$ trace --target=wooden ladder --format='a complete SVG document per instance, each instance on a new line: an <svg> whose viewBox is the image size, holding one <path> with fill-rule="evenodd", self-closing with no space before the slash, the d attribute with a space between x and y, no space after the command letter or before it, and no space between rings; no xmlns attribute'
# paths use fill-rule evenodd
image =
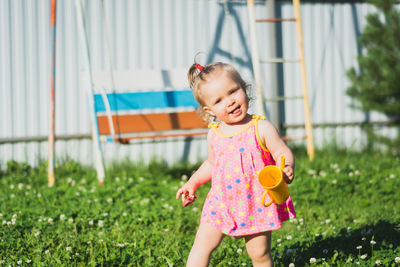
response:
<svg viewBox="0 0 400 267"><path fill-rule="evenodd" d="M252 59L256 92L257 109L258 113L265 115L264 110L264 100L262 86L261 63L300 63L300 67L302 80L302 95L300 96L284 97L286 96L269 99L267 101L284 101L294 99L302 99L303 101L306 135L302 138L306 139L307 145L307 153L311 161L314 157L314 144L313 139L311 119L306 73L304 54L303 37L301 21L300 4L300 0L293 0L293 5L295 18L280 18L258 19L255 18L255 13L254 0L247 0L248 13L250 32L251 43ZM274 23L277 22L295 22L296 26L298 41L300 58L295 60L280 58L274 58L266 60L260 60L257 41L256 23ZM291 140L295 138L285 138Z"/></svg>

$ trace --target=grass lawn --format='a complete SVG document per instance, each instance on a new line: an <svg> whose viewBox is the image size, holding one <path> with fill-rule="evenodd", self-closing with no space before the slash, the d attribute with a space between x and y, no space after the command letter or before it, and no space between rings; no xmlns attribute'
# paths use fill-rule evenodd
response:
<svg viewBox="0 0 400 267"><path fill-rule="evenodd" d="M186 180L196 166L185 165L167 166L161 163L142 164L129 162L114 164L107 169L108 176L104 187L97 187L96 172L90 167L82 166L68 159L56 168L56 185L52 188L47 188L47 173L46 164L33 168L23 163L9 162L8 168L0 171L0 266L184 266L197 228L203 203L210 185L203 185L196 193L199 197L193 205L182 209L180 201L175 200L175 192ZM363 152L341 151L327 148L316 152L316 159L311 163L301 150L296 153L296 177L290 189L298 218L286 222L281 229L273 232L272 252L276 266L358 266L400 266L400 158L377 152ZM252 266L242 239L227 237L213 255L210 266Z"/></svg>

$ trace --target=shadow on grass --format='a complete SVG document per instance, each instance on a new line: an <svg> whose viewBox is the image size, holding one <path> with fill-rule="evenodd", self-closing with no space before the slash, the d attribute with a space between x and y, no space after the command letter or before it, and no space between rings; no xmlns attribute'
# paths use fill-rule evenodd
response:
<svg viewBox="0 0 400 267"><path fill-rule="evenodd" d="M371 258L372 254L381 254L389 256L387 252L393 251L400 247L400 223L393 223L382 220L373 225L366 225L356 229L347 230L346 228L341 229L337 236L325 238L320 235L311 241L298 242L290 247L285 247L283 256L281 260L284 266L288 266L292 261L297 266L301 266L309 262L310 258L320 259L325 258L327 262L334 263L336 259L343 263L350 257L354 259L361 255L368 254L367 258ZM357 249L360 245L362 249ZM372 242L373 239L376 243Z"/></svg>

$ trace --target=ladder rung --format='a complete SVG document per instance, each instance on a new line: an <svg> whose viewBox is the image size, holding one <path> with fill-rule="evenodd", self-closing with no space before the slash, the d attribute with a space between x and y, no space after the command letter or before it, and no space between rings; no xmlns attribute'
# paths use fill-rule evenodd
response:
<svg viewBox="0 0 400 267"><path fill-rule="evenodd" d="M269 58L271 59L260 60L261 63L296 63L300 62L300 59L292 59L276 58Z"/></svg>
<svg viewBox="0 0 400 267"><path fill-rule="evenodd" d="M305 136L290 137L285 136L281 138L285 141L290 141L302 139L307 139L307 135L303 135Z"/></svg>
<svg viewBox="0 0 400 267"><path fill-rule="evenodd" d="M271 98L265 98L264 101L270 101L268 102L278 101L291 100L298 99L302 99L303 97L303 95L299 95L301 96L290 96L284 97L286 96Z"/></svg>
<svg viewBox="0 0 400 267"><path fill-rule="evenodd" d="M292 21L296 21L296 18L271 18L269 19L256 19L256 22L279 22Z"/></svg>

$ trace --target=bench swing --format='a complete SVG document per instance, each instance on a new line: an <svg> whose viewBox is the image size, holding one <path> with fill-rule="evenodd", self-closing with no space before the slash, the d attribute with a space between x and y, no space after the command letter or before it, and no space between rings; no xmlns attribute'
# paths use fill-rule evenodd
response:
<svg viewBox="0 0 400 267"><path fill-rule="evenodd" d="M130 144L132 140L139 140L153 142L162 139L188 138L201 135L206 135L208 131L207 124L200 119L196 111L198 104L195 100L187 81L187 70L182 68L165 70L159 69L113 70L110 49L109 39L106 31L105 36L108 48L110 67L109 71L92 71L88 47L87 34L82 13L82 6L80 0L76 0L76 6L82 41L86 56L86 71L83 78L88 97L88 103L91 115L93 148L99 185L103 185L105 175L102 142L107 142L121 144Z"/></svg>

